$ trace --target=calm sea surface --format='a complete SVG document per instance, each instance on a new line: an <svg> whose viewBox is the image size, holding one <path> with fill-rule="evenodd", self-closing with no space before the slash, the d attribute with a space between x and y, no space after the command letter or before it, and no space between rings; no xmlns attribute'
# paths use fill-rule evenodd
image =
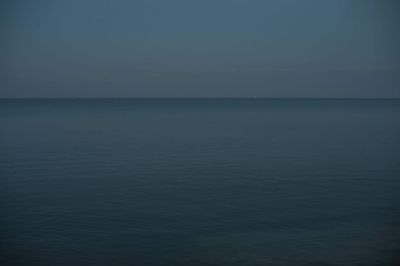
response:
<svg viewBox="0 0 400 266"><path fill-rule="evenodd" d="M47 266L81 265L140 266L258 266L397 265L400 252L400 121L400 100L339 100L179 99L15 100L3 100L0 106L0 265Z"/></svg>

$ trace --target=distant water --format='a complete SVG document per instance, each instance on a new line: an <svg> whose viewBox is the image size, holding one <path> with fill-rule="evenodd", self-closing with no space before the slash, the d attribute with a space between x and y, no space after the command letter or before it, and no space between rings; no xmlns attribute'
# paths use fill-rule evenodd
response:
<svg viewBox="0 0 400 266"><path fill-rule="evenodd" d="M143 266L254 266L381 265L398 265L400 250L400 201L400 104L399 100L302 100L218 99L54 100L0 100L0 265L47 266L82 265Z"/></svg>

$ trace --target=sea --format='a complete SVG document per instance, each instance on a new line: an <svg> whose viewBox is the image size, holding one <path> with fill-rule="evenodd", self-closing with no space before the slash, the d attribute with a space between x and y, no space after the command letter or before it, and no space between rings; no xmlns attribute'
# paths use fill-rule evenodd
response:
<svg viewBox="0 0 400 266"><path fill-rule="evenodd" d="M0 99L0 266L261 266L393 266L400 263L400 100L390 99L269 99L253 98L101 99Z"/></svg>

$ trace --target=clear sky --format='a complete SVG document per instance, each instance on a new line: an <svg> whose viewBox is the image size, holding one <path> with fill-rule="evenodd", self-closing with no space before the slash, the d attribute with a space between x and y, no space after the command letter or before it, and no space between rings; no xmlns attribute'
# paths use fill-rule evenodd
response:
<svg viewBox="0 0 400 266"><path fill-rule="evenodd" d="M398 16L400 9L400 1L390 0L161 0L2 0L1 4L0 97L254 97L400 97L399 52L400 45Z"/></svg>

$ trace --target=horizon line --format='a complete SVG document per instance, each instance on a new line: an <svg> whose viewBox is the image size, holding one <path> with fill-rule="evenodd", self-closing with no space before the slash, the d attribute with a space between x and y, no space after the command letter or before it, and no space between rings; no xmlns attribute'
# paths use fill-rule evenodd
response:
<svg viewBox="0 0 400 266"><path fill-rule="evenodd" d="M169 100L222 100L226 99L237 100L298 100L400 100L400 97L274 97L252 96L246 96L238 97L240 96L227 97L223 96L207 97L194 97L176 96L178 97L164 96L153 97L151 96L137 97L109 96L111 97L101 96L94 97L90 96L80 96L78 97L0 97L0 100L108 100L106 99L113 100Z"/></svg>

